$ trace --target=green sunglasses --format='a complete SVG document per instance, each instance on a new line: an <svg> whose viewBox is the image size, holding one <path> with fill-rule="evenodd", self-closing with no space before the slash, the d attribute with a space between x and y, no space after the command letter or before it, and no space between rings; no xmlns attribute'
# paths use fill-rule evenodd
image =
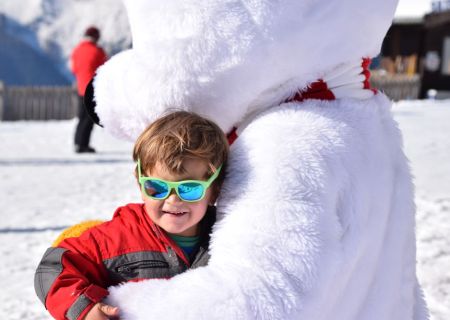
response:
<svg viewBox="0 0 450 320"><path fill-rule="evenodd" d="M186 180L174 182L168 181L162 179L151 177L142 176L141 169L140 158L137 162L138 168L138 179L143 193L149 198L157 200L164 200L170 195L173 189L175 189L176 193L181 200L187 202L196 202L203 199L207 190L215 179L219 176L222 166L219 167L216 171L207 181L193 180Z"/></svg>

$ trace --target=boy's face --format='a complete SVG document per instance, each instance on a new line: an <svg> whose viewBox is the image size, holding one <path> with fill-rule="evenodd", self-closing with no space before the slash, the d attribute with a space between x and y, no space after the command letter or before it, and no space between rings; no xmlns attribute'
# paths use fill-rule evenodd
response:
<svg viewBox="0 0 450 320"><path fill-rule="evenodd" d="M182 236L194 236L198 234L198 225L206 213L208 204L213 204L215 200L213 193L213 188L212 186L206 190L204 198L196 202L185 202L180 199L174 189L167 199L161 200L157 200L149 198L141 191L141 195L144 202L146 211L153 222L167 232L171 234ZM198 160L188 160L184 163L184 167L187 173L181 175L171 173L161 164L156 164L152 171L143 173L145 175L169 181L194 180L204 180L207 175L207 168L206 164Z"/></svg>

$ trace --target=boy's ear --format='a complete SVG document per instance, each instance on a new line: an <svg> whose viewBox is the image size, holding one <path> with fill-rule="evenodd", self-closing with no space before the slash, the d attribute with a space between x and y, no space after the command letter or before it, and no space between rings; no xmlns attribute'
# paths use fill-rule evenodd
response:
<svg viewBox="0 0 450 320"><path fill-rule="evenodd" d="M103 127L100 123L100 119L95 111L96 103L94 99L94 91L93 80L95 79L91 79L91 80L86 88L83 100L84 106L88 114L88 115L94 123L102 127Z"/></svg>

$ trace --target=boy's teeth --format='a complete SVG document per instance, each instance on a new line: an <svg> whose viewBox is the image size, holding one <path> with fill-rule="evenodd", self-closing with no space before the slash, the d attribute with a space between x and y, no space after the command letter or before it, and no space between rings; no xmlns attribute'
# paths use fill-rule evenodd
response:
<svg viewBox="0 0 450 320"><path fill-rule="evenodd" d="M175 212L165 211L163 212L175 215L180 215L186 213L184 212Z"/></svg>

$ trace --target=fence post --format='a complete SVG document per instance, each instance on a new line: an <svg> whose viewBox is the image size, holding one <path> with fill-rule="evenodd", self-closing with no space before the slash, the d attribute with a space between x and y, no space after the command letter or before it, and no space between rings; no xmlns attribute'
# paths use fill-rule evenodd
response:
<svg viewBox="0 0 450 320"><path fill-rule="evenodd" d="M71 100L70 119L72 119L78 116L79 102L79 98L76 84L74 83L71 87Z"/></svg>
<svg viewBox="0 0 450 320"><path fill-rule="evenodd" d="M5 89L4 84L1 80L0 82L0 120L1 122L4 118L5 100Z"/></svg>

